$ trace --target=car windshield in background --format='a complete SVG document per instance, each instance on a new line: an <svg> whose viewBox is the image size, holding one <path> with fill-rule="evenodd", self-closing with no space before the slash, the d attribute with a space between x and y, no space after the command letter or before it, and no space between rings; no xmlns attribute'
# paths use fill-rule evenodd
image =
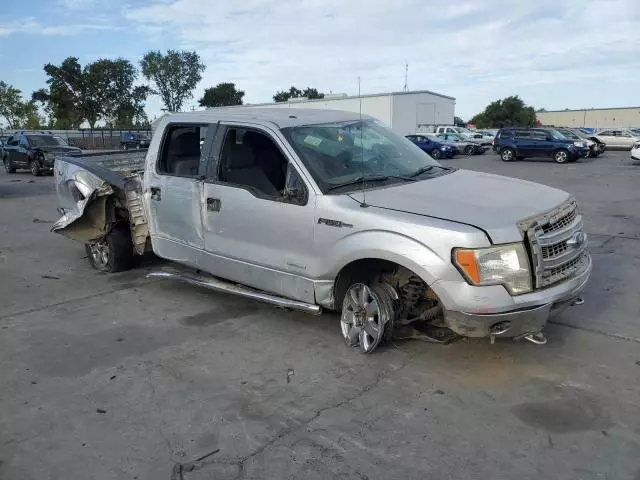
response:
<svg viewBox="0 0 640 480"><path fill-rule="evenodd" d="M441 139L451 140L466 141L467 139L463 136L457 133L448 133L444 134L441 134Z"/></svg>
<svg viewBox="0 0 640 480"><path fill-rule="evenodd" d="M35 147L56 146L69 146L61 137L48 135L30 135L26 138L28 138L30 145Z"/></svg>
<svg viewBox="0 0 640 480"><path fill-rule="evenodd" d="M324 193L344 187L357 188L354 182L363 181L375 181L377 185L417 180L445 173L451 170L441 166L409 140L394 133L379 122L374 120L353 121L310 125L286 128L282 130Z"/></svg>

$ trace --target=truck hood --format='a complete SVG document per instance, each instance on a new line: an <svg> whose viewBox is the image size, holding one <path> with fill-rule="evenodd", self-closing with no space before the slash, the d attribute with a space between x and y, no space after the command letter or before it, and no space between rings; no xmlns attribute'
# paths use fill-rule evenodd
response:
<svg viewBox="0 0 640 480"><path fill-rule="evenodd" d="M388 210L392 210L439 218L474 226L486 231L493 243L508 243L522 240L522 235L518 228L518 222L530 216L544 212L558 206L570 197L567 192L532 182L496 175L465 170L458 170L452 173L416 182L399 184L392 187L366 190L366 203L370 206ZM362 202L363 198L362 192L355 192L350 195L354 200Z"/></svg>

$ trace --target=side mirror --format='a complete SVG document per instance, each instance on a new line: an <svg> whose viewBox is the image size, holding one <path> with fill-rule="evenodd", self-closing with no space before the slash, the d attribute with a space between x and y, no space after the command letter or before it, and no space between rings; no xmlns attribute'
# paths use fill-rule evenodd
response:
<svg viewBox="0 0 640 480"><path fill-rule="evenodd" d="M304 205L307 201L307 191L299 175L295 169L291 164L288 164L286 178L285 187L283 191L283 198L288 202L300 205Z"/></svg>

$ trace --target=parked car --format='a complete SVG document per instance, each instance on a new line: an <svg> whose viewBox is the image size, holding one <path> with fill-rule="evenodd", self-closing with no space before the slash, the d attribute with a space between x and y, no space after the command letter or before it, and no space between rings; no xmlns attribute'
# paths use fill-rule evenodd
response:
<svg viewBox="0 0 640 480"><path fill-rule="evenodd" d="M552 129L508 127L500 129L494 142L494 149L505 162L516 160L521 160L528 157L551 157L558 163L574 162L583 157L588 157L589 149L585 141L577 141L568 139L558 132Z"/></svg>
<svg viewBox="0 0 640 480"><path fill-rule="evenodd" d="M465 139L482 140L484 139L490 141L493 139L494 135L487 135L479 131L467 129L468 128L457 126L436 126L434 133L439 134L456 134L461 136L465 138Z"/></svg>
<svg viewBox="0 0 640 480"><path fill-rule="evenodd" d="M457 152L456 148L450 145L446 145L424 135L415 134L417 135L407 135L406 137L414 143L421 149L430 155L433 159L448 158L453 158Z"/></svg>
<svg viewBox="0 0 640 480"><path fill-rule="evenodd" d="M591 273L592 263L576 201L565 191L521 180L443 166L373 118L348 112L324 110L245 108L169 114L158 122L149 150L56 158L56 185L62 215L51 230L85 244L88 260L96 270L111 272L130 268L134 255L150 250L160 257L174 262L175 268L150 273L151 277L177 280L315 314L325 309L341 311L337 325L347 344L368 353L397 332L420 328L423 337L443 342L460 336L495 338L523 338L543 344L546 319L579 299ZM201 155L198 140L205 139Z"/></svg>
<svg viewBox="0 0 640 480"><path fill-rule="evenodd" d="M606 149L606 143L596 137L595 134L586 132L584 129L576 128L568 128L568 130L574 133L579 137L584 140L588 140L592 141L596 144L596 148L599 154L603 153Z"/></svg>
<svg viewBox="0 0 640 480"><path fill-rule="evenodd" d="M631 150L631 152L630 154L632 159L639 160L640 160L640 141L639 141L635 143Z"/></svg>
<svg viewBox="0 0 640 480"><path fill-rule="evenodd" d="M470 139L456 133L440 133L435 136L442 141L455 145L459 153L467 155L475 155L482 154L490 148L490 142L484 141L485 145L482 144L480 140Z"/></svg>
<svg viewBox="0 0 640 480"><path fill-rule="evenodd" d="M606 144L611 148L631 149L636 141L640 140L640 134L636 134L632 131L627 129L607 129L596 132L595 137Z"/></svg>
<svg viewBox="0 0 640 480"><path fill-rule="evenodd" d="M589 149L589 157L597 157L601 152L599 146L599 144L592 140L587 138L584 138L577 133L572 130L563 128L555 128L554 130L562 135L566 138L576 141L584 141Z"/></svg>
<svg viewBox="0 0 640 480"><path fill-rule="evenodd" d="M122 150L137 149L148 149L150 142L150 138L146 134L127 132L121 132L120 147Z"/></svg>
<svg viewBox="0 0 640 480"><path fill-rule="evenodd" d="M4 157L4 148L7 138L8 140L9 135L5 135L4 134L0 135L0 159L3 159Z"/></svg>
<svg viewBox="0 0 640 480"><path fill-rule="evenodd" d="M7 173L15 173L17 169L27 169L31 171L32 175L38 176L44 173L51 173L53 169L55 155L63 153L67 154L76 153L82 153L80 148L69 146L67 142L59 136L47 133L23 131L15 133L9 137L3 150L3 156L2 160Z"/></svg>

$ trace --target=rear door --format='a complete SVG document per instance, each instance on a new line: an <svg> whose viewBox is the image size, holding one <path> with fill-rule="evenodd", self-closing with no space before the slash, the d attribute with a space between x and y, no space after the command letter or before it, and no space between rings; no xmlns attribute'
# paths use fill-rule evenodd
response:
<svg viewBox="0 0 640 480"><path fill-rule="evenodd" d="M536 153L536 148L530 131L526 129L518 129L515 133L515 141L518 152L518 155L527 156L534 156Z"/></svg>
<svg viewBox="0 0 640 480"><path fill-rule="evenodd" d="M197 267L204 251L204 240L201 213L203 177L207 162L201 159L200 139L206 135L209 124L181 122L168 124L165 129L157 157L156 164L145 172L145 188L144 195L149 214L149 229L154 252L161 257Z"/></svg>
<svg viewBox="0 0 640 480"><path fill-rule="evenodd" d="M534 130L530 131L530 137L529 144L531 147L531 155L539 157L542 156L551 156L554 150L554 146L553 142L549 138L547 132L538 130Z"/></svg>
<svg viewBox="0 0 640 480"><path fill-rule="evenodd" d="M16 157L16 150L18 146L19 139L17 135L15 135L8 138L4 148L4 158L14 166L14 160Z"/></svg>
<svg viewBox="0 0 640 480"><path fill-rule="evenodd" d="M27 168L29 165L29 149L30 147L28 139L25 135L20 135L19 139L18 146L15 151L15 160L13 160L14 164Z"/></svg>

